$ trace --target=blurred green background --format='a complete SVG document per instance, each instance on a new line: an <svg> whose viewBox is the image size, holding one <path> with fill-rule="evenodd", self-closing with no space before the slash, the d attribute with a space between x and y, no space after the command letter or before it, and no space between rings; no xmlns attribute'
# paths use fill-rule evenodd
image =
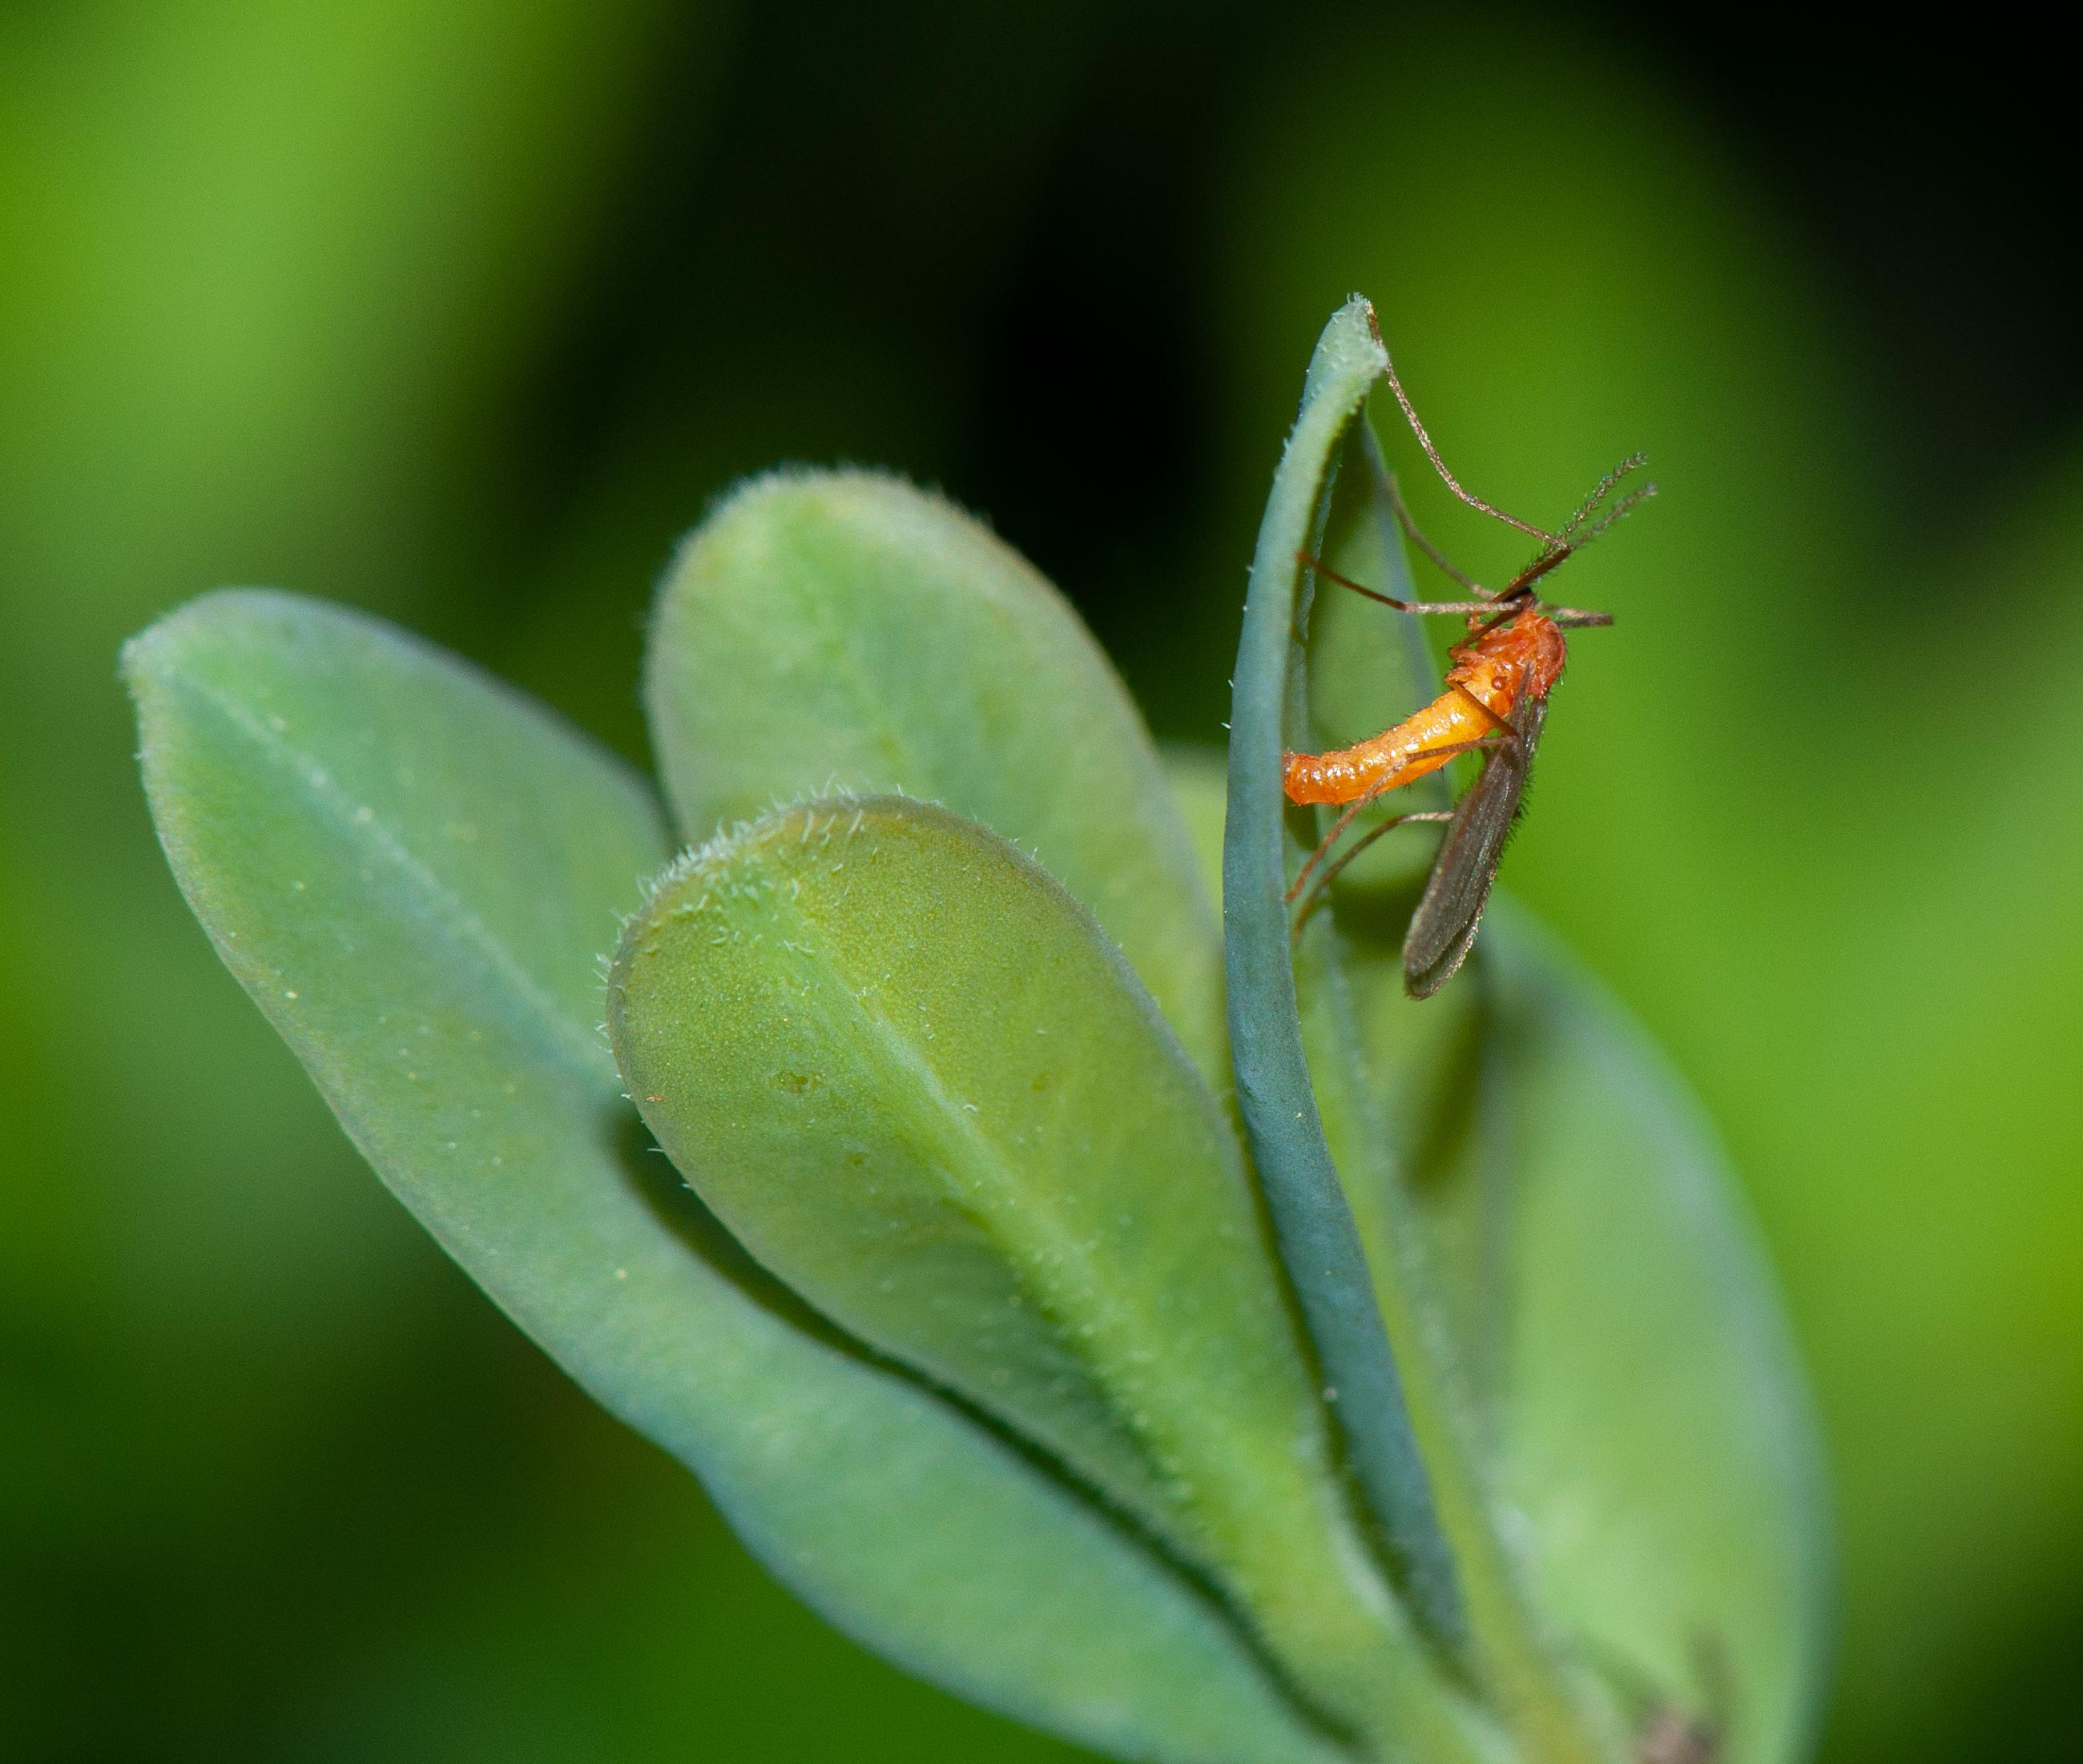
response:
<svg viewBox="0 0 2083 1764"><path fill-rule="evenodd" d="M1901 68L1800 45L1751 18L1616 6L1470 12L1118 1L1002 15L957 4L668 6L657 0L185 0L72 5L0 6L0 1754L28 1760L1068 1759L1075 1754L906 1682L814 1623L747 1563L683 1475L570 1389L387 1198L188 918L151 841L112 662L120 638L188 594L226 582L286 585L384 612L515 677L638 758L640 617L673 542L733 475L784 458L889 463L985 511L1075 597L1168 737L1215 740L1257 512L1317 327L1350 289L1375 298L1408 383L1463 477L1510 508L1551 521L1622 453L1650 449L1664 497L1569 572L1568 594L1620 614L1579 644L1508 877L1662 1036L1704 1096L1751 1185L1814 1374L1839 1476L1844 1579L1831 1764L2083 1757L2083 352L2058 64L1948 37ZM1520 549L1405 473L1434 531L1485 572Z"/></svg>

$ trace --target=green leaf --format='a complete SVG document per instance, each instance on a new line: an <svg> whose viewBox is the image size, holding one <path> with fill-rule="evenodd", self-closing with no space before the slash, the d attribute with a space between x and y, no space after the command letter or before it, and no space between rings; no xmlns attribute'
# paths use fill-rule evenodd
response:
<svg viewBox="0 0 2083 1764"><path fill-rule="evenodd" d="M987 1427L836 1334L752 1265L652 1154L599 1036L598 956L665 849L655 808L636 779L540 710L456 662L374 621L285 596L212 595L158 624L125 652L154 814L178 880L227 964L289 1042L385 1181L503 1309L611 1411L698 1471L734 1526L780 1578L864 1644L969 1697L1124 1756L1204 1764L1278 1764L1332 1755L1205 1593Z"/></svg>
<svg viewBox="0 0 2083 1764"><path fill-rule="evenodd" d="M1008 842L945 810L899 799L839 799L796 806L723 837L679 863L627 931L609 985L610 1031L632 1094L673 1160L752 1253L841 1326L992 1415L1130 1513L1208 1580L1312 1704L1376 1755L1401 1737L1432 1736L1426 1757L1468 1755L1461 1720L1352 1535L1344 1492L1236 1146L1217 1104L1123 960L1069 894Z"/></svg>
<svg viewBox="0 0 2083 1764"><path fill-rule="evenodd" d="M1281 1249L1320 1357L1343 1437L1392 1560L1422 1623L1442 1644L1460 1649L1466 1633L1460 1588L1359 1239L1330 1156L1304 1052L1284 893L1295 838L1283 811L1280 764L1290 729L1304 729L1300 627L1306 617L1299 554L1316 550L1337 450L1387 361L1368 304L1356 298L1331 318L1310 364L1299 413L1281 459L1257 540L1233 683L1223 895L1229 1028L1238 1099Z"/></svg>
<svg viewBox="0 0 2083 1764"><path fill-rule="evenodd" d="M1494 908L1484 935L1481 992L1424 1047L1425 1013L1405 996L1392 949L1367 964L1357 980L1375 1069L1405 1098L1415 1062L1430 1069L1430 1109L1405 1118L1400 1146L1435 1260L1456 1289L1455 1314L1494 1453L1498 1499L1521 1516L1523 1545L1542 1610L1636 1709L1650 1700L1726 1721L1730 1760L1779 1761L1802 1755L1810 1744L1827 1641L1831 1555L1819 1443L1801 1372L1751 1218L1698 1108L1640 1031L1506 899Z"/></svg>
<svg viewBox="0 0 2083 1764"><path fill-rule="evenodd" d="M1102 654L1052 586L985 527L940 499L885 475L845 471L780 474L751 480L716 508L687 542L661 590L647 656L645 689L655 746L678 823L690 839L809 794L898 792L942 803L1029 850L1094 915L1127 957L1206 1075L1226 1086L1217 931L1185 829L1140 716Z"/></svg>
<svg viewBox="0 0 2083 1764"><path fill-rule="evenodd" d="M1219 747L1169 743L1161 751L1166 774L1189 831L1201 872L1211 897L1219 904L1227 785L1226 758Z"/></svg>

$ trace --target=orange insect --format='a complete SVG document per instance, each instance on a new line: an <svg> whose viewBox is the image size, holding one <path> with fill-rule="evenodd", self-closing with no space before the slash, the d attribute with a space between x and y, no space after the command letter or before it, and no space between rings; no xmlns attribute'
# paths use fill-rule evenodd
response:
<svg viewBox="0 0 2083 1764"><path fill-rule="evenodd" d="M1283 762L1283 791L1295 803L1348 805L1287 891L1291 902L1360 811L1380 797L1441 769L1458 754L1479 750L1487 756L1484 775L1455 810L1403 814L1371 829L1325 873L1297 919L1298 926L1333 876L1389 826L1412 821L1455 821L1411 928L1411 943L1449 953L1443 972L1436 960L1405 978L1421 995L1444 982L1471 943L1510 820L1516 815L1547 698L1566 664L1565 627L1611 624L1611 614L1551 605L1536 596L1534 585L1656 490L1643 485L1598 514L1615 487L1644 461L1636 454L1605 477L1558 534L1530 525L1470 495L1448 470L1389 365L1385 376L1428 458L1451 492L1464 502L1537 538L1542 549L1500 592L1489 592L1455 568L1414 526L1391 475L1384 485L1399 524L1431 560L1476 597L1457 602L1407 602L1367 588L1302 553L1297 559L1326 579L1404 613L1466 614L1470 634L1451 649L1444 692L1432 703L1384 732L1350 747L1320 754L1288 753ZM1456 863L1471 873L1443 877L1439 871ZM1440 923L1421 924L1430 912Z"/></svg>
<svg viewBox="0 0 2083 1764"><path fill-rule="evenodd" d="M1500 622L1485 626L1451 650L1445 690L1438 698L1392 728L1354 746L1321 754L1287 753L1283 767L1284 793L1297 804L1363 803L1429 774L1494 732L1509 732L1513 711L1524 696L1544 697L1561 676L1567 656L1562 630L1555 620L1530 604Z"/></svg>

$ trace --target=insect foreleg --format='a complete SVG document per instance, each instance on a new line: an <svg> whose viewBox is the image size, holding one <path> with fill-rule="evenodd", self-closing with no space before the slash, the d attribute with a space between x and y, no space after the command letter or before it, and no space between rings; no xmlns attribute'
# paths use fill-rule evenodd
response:
<svg viewBox="0 0 2083 1764"><path fill-rule="evenodd" d="M1492 611L1494 602L1488 599L1470 602L1420 602L1404 601L1371 589L1338 572L1306 551L1297 551L1296 559L1331 582L1395 610L1409 614L1480 614Z"/></svg>

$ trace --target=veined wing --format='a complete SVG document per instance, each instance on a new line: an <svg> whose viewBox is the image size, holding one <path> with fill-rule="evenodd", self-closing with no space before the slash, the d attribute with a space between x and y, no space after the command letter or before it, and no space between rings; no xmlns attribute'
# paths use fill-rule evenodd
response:
<svg viewBox="0 0 2083 1764"><path fill-rule="evenodd" d="M1456 806L1406 935L1403 952L1405 989L1413 998L1429 998L1458 969L1474 941L1505 844L1517 817L1547 711L1547 698L1528 695L1510 719L1516 745L1498 747L1486 755L1481 773Z"/></svg>

